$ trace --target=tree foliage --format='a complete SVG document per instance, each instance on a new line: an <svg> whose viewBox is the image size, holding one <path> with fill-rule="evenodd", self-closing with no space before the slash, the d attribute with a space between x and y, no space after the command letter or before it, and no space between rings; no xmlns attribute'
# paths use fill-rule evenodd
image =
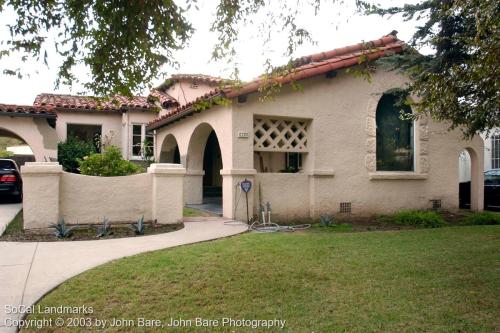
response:
<svg viewBox="0 0 500 333"><path fill-rule="evenodd" d="M96 147L94 142L81 140L77 138L73 137L69 137L65 142L59 142L57 151L58 155L58 161L62 166L65 171L75 173L79 173L79 165L78 160L84 158L84 157L96 152Z"/></svg>
<svg viewBox="0 0 500 333"><path fill-rule="evenodd" d="M412 49L405 53L378 61L393 68L399 68L409 75L412 80L405 91L417 96L418 100L415 104L417 115L428 114L437 120L450 122L450 128L460 128L466 137L470 137L481 132L488 131L500 125L500 35L498 30L500 22L500 7L495 0L426 0L414 5L388 8L372 7L370 13L385 15L402 13L406 21L419 17L423 25L419 26L410 43L414 48L429 47L434 51L429 55L422 55Z"/></svg>

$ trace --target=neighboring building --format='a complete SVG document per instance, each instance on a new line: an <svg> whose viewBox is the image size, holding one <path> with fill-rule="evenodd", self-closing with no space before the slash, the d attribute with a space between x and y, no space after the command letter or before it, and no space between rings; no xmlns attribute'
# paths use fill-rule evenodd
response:
<svg viewBox="0 0 500 333"><path fill-rule="evenodd" d="M464 149L471 155L471 208L481 210L483 206L483 141L478 135L470 141L463 141L459 131L448 131L448 126L424 117L414 121L400 119L400 112L411 113L411 108L398 106L394 91L403 87L408 79L400 73L373 68L370 82L346 72L348 68L359 65L364 59L373 60L404 51L406 45L392 34L377 40L328 51L297 59L287 73L269 80L263 77L240 85L232 85L222 79L198 74L175 75L160 86L152 90L148 97L116 98L116 103L97 106L92 98L63 95L41 94L36 98L34 106L0 106L0 120L0 129L21 128L21 122L38 133L45 133L45 150L54 156L54 138L60 141L72 135L88 138L100 136L121 147L125 157L131 159L140 158L141 145L148 136L153 137L155 158L160 163L180 163L187 169L183 189L185 204L200 204L208 201L221 204L223 215L230 218L246 219L247 197L250 214L258 214L260 203L271 202L274 218L281 220L317 218L322 214L341 213L366 214L391 212L403 209L458 209L459 156ZM271 85L282 86L271 101L261 102L261 88ZM244 195L238 185L246 178L254 183L248 196ZM302 85L299 90L293 88L292 82ZM36 155L38 150L27 140Z"/></svg>
<svg viewBox="0 0 500 333"><path fill-rule="evenodd" d="M484 170L487 170L500 168L500 128L497 128L490 133L489 137L483 136L485 148L484 155L485 160L484 161Z"/></svg>

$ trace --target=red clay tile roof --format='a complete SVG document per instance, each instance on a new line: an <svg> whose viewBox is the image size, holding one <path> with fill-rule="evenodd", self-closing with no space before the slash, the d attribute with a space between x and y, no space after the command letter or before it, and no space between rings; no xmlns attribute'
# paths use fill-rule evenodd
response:
<svg viewBox="0 0 500 333"><path fill-rule="evenodd" d="M151 90L149 95L148 98L151 97L158 100L164 109L172 106L179 106L179 105L178 101L167 93L163 91L161 91L155 88Z"/></svg>
<svg viewBox="0 0 500 333"><path fill-rule="evenodd" d="M56 118L57 114L53 110L53 108L49 106L45 107L24 105L12 105L0 104L0 115L17 116L28 116L33 117L52 118Z"/></svg>
<svg viewBox="0 0 500 333"><path fill-rule="evenodd" d="M239 88L228 87L224 89L227 99L254 92L266 84L275 83L284 84L304 79L360 64L363 58L370 61L389 55L402 52L405 47L405 43L399 40L394 33L383 37L379 39L365 43L361 43L303 57L298 59L293 62L293 67L288 74L269 79L259 78L246 84Z"/></svg>
<svg viewBox="0 0 500 333"><path fill-rule="evenodd" d="M178 81L183 80L187 80L200 82L205 83L217 85L225 82L229 80L223 78L202 74L175 74L171 76L171 80Z"/></svg>
<svg viewBox="0 0 500 333"><path fill-rule="evenodd" d="M276 77L269 79L259 78L248 83L244 83L241 87L227 86L221 90L217 89L207 94L188 104L152 121L148 126L148 129L156 129L181 118L193 112L193 105L201 101L209 99L219 95L230 98L255 92L264 85L272 83L286 84L295 81L301 80L333 71L346 68L360 64L363 59L371 61L396 53L404 52L405 43L397 38L396 31L379 39L365 43L361 43L311 55L300 58L292 62L292 67L286 75Z"/></svg>
<svg viewBox="0 0 500 333"><path fill-rule="evenodd" d="M148 129L151 130L161 127L166 124L174 121L194 112L198 112L202 110L194 108L194 106L201 102L205 101L209 101L219 96L223 97L223 92L219 88L215 88L215 89L209 92L182 106L178 107L170 112L162 116L157 118L148 124ZM210 106L207 106L208 109Z"/></svg>
<svg viewBox="0 0 500 333"><path fill-rule="evenodd" d="M130 98L118 95L107 101L102 101L90 96L80 96L60 94L53 94L43 93L36 96L34 103L34 106L51 106L57 108L58 111L62 110L85 111L120 111L126 109L142 109L147 110L156 108L155 104L149 102L147 97L137 96Z"/></svg>

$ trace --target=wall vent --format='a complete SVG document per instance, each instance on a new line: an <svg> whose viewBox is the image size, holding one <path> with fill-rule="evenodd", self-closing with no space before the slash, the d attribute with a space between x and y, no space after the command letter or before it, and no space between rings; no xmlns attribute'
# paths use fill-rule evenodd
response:
<svg viewBox="0 0 500 333"><path fill-rule="evenodd" d="M340 213L351 213L351 202L341 202L340 205Z"/></svg>
<svg viewBox="0 0 500 333"><path fill-rule="evenodd" d="M430 200L431 206L433 210L437 210L441 209L442 205L441 199L432 199L434 200Z"/></svg>

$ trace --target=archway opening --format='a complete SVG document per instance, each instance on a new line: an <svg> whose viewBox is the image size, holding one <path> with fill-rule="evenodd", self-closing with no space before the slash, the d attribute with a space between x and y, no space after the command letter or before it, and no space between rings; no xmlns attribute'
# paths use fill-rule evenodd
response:
<svg viewBox="0 0 500 333"><path fill-rule="evenodd" d="M171 163L180 164L181 162L180 157L180 153L177 141L173 135L169 134L165 139L162 144L160 153L159 158L159 163Z"/></svg>
<svg viewBox="0 0 500 333"><path fill-rule="evenodd" d="M3 128L0 128L0 158L8 158L13 160L17 163L19 167L23 165L27 162L35 162L35 157L32 149L26 141L21 137L15 133Z"/></svg>
<svg viewBox="0 0 500 333"><path fill-rule="evenodd" d="M459 208L462 209L471 209L471 159L470 155L467 150L462 150L459 155Z"/></svg>
<svg viewBox="0 0 500 333"><path fill-rule="evenodd" d="M222 199L223 195L222 186L222 177L219 173L223 167L221 148L219 144L219 140L213 127L205 122L196 127L190 139L188 149L186 161L187 171L185 193L186 205L190 207L214 213L218 215L222 215Z"/></svg>
<svg viewBox="0 0 500 333"><path fill-rule="evenodd" d="M203 179L203 193L204 201L209 200L212 198L219 198L221 201L222 195L222 177L219 172L222 168L222 158L219 143L215 131L212 130L209 135L205 147L203 157L203 168L204 172Z"/></svg>
<svg viewBox="0 0 500 333"><path fill-rule="evenodd" d="M32 149L25 140L15 133L3 128L0 128L0 204L6 203L19 202L22 200L22 181L19 168L27 162L35 162L35 157Z"/></svg>

